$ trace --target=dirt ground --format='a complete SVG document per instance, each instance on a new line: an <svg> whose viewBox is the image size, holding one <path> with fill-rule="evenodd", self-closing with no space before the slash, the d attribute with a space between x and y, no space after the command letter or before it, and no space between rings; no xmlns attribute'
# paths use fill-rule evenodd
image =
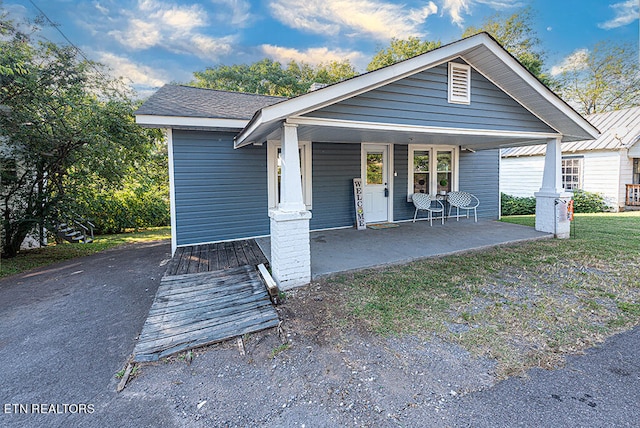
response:
<svg viewBox="0 0 640 428"><path fill-rule="evenodd" d="M244 336L245 355L241 355L235 340L194 351L191 362L182 354L157 363L143 365L122 394L122 398L153 397L167 399L176 426L303 426L309 427L358 426L438 426L442 422L439 412L449 401L455 400L469 392L488 388L496 382L493 361L475 358L461 348L433 337L425 340L417 337L383 338L367 333L341 313L340 289L313 284L289 293L285 302L278 307L282 327Z"/></svg>

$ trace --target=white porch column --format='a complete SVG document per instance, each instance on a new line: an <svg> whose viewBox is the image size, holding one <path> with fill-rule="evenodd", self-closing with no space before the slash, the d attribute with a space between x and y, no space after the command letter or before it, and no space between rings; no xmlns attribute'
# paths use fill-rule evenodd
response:
<svg viewBox="0 0 640 428"><path fill-rule="evenodd" d="M535 226L536 230L549 233L553 233L556 238L568 238L570 235L570 223L567 217L567 206L568 202L571 198L571 194L566 192L562 186L562 163L561 138L552 139L547 142L542 186L539 192L535 193L536 201L536 222Z"/></svg>
<svg viewBox="0 0 640 428"><path fill-rule="evenodd" d="M280 201L277 208L270 210L271 256L270 263L273 277L281 289L286 290L309 283L311 279L310 256L309 221L312 213L306 210L302 190L300 161L298 145L297 126L284 122L282 129Z"/></svg>

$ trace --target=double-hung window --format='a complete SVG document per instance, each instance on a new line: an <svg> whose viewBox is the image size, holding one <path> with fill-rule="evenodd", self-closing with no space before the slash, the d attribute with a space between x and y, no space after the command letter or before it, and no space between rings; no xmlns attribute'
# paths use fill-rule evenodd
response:
<svg viewBox="0 0 640 428"><path fill-rule="evenodd" d="M280 141L270 141L267 143L268 171L268 198L269 208L277 208L280 201L281 175L281 156L282 150ZM304 202L307 209L311 211L312 205L311 145L311 142L305 141L298 141L300 165L302 189Z"/></svg>
<svg viewBox="0 0 640 428"><path fill-rule="evenodd" d="M412 193L427 193L433 195L440 193L447 193L458 189L457 181L458 151L458 147L418 145L415 145L409 145L409 150L408 169L409 173L408 182L408 195L407 200L410 201Z"/></svg>
<svg viewBox="0 0 640 428"><path fill-rule="evenodd" d="M567 157L562 159L562 183L565 190L570 191L578 190L582 188L582 173L583 157Z"/></svg>

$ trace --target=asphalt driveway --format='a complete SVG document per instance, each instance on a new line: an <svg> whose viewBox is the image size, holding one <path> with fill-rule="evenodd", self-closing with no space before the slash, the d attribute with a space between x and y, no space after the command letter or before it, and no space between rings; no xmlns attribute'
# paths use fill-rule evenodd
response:
<svg viewBox="0 0 640 428"><path fill-rule="evenodd" d="M0 283L0 426L168 426L160 410L166 405L161 399L122 400L115 390L118 381L114 376L123 366L133 349L135 340L141 329L165 268L160 264L170 256L170 244L165 241L129 246L62 263L4 279ZM28 414L24 414L24 406L28 407Z"/></svg>
<svg viewBox="0 0 640 428"><path fill-rule="evenodd" d="M636 327L579 356L569 357L565 368L550 371L532 370L525 379L514 378L468 394L450 394L448 383L437 387L444 392L413 406L402 405L406 392L418 389L425 397L437 379L416 378L413 371L367 392L359 379L366 370L376 371L377 382L392 378L408 364L399 357L421 353L413 363L426 367L435 362L422 349L431 349L435 344L418 345L400 338L397 350L370 346L344 337L346 347L338 350L332 337L325 346L305 346L322 328L313 329L308 338L294 338L292 348L277 359L268 356L274 345L267 336L253 338L244 358L231 346L214 347L198 355L190 368L181 361L147 367L122 394L117 394L115 373L121 369L132 351L160 281L170 249L168 242L132 245L0 280L0 427L99 427L248 426L341 426L354 424L353 409L360 408L360 424L374 426L436 426L509 427L518 426L581 427L636 426L640 416L640 328ZM397 397L399 419L390 417L387 411L376 410L370 402L379 397ZM347 358L352 347L367 364L356 371ZM313 382L304 382L312 369L310 358L317 360L318 376ZM330 399L321 385L325 380L332 386ZM341 376L327 377L325 367ZM354 407L343 405L348 399L357 401Z"/></svg>

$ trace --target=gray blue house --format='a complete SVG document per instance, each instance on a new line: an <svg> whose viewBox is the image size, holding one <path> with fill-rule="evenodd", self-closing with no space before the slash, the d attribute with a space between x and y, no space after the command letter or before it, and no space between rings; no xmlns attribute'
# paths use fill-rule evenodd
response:
<svg viewBox="0 0 640 428"><path fill-rule="evenodd" d="M419 56L291 99L170 85L160 88L136 113L137 122L143 126L165 128L169 149L172 232L172 247L267 236L271 238L271 267L274 278L283 289L310 282L309 231L353 227L355 220L353 178L362 178L365 220L370 223L409 221L414 216L411 194L465 190L480 198L479 218L498 219L500 148L540 144L547 145L543 184L538 194L537 229L563 236L569 232L556 206L570 196L562 190L560 142L590 139L599 135L595 128L534 77L490 36L483 33L442 47Z"/></svg>

